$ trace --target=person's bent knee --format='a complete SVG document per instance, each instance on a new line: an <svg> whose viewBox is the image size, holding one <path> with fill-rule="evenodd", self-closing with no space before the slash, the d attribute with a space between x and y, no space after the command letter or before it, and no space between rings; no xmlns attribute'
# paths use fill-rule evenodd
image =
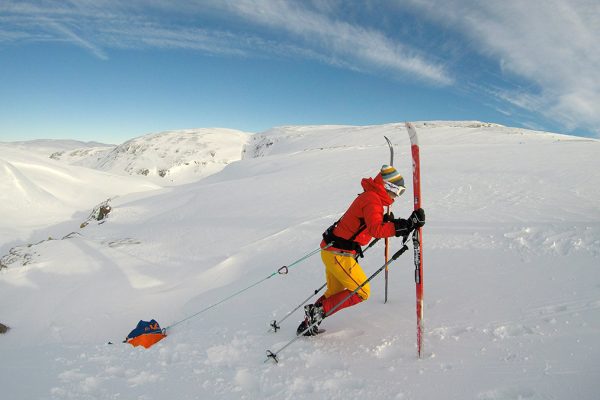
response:
<svg viewBox="0 0 600 400"><path fill-rule="evenodd" d="M370 286L368 283L360 289L359 290L357 293L360 298L364 301L365 301L369 298L370 294Z"/></svg>

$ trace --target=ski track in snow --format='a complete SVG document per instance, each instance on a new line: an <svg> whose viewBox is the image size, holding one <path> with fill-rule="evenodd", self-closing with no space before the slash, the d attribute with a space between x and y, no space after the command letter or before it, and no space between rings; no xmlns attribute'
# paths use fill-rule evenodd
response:
<svg viewBox="0 0 600 400"><path fill-rule="evenodd" d="M400 124L366 127L280 127L249 138L243 159L196 183L141 194L123 195L112 201L113 210L106 221L78 229L80 210L67 231L79 233L15 249L13 261L0 274L0 320L13 328L0 338L0 386L11 399L376 399L597 399L600 364L600 262L600 177L579 171L599 171L598 141L528 131L475 122L417 122L421 143L423 198L428 220L424 229L425 353L421 360L416 359L414 267L411 250L390 266L390 301L383 306L383 278L372 280L370 300L325 320L325 333L315 338L301 338L280 354L280 363L265 362L267 349L275 351L291 339L302 316L300 310L283 322L280 332L268 332L271 319L279 320L325 281L318 254L291 268L287 275L276 275L242 294L172 328L167 338L147 350L119 343L140 319L156 318L164 328L262 279L318 247L321 232L341 215L359 189L359 178L373 175L388 156L383 134L393 140L399 167L408 183L407 197L392 207L396 216L407 216L411 208L408 136ZM50 164L45 159L24 178L14 169L11 180L34 182L26 194L38 196L35 182ZM380 244L369 251L361 262L368 276L384 262ZM181 143L163 134L133 143ZM212 147L226 151L235 133L222 143L211 135ZM0 149L11 161L24 159L11 146ZM44 181L45 191L65 197L56 183ZM85 164L80 157L96 152L77 152L60 156ZM66 214L50 209L48 222L53 225ZM0 226L3 233L19 227L27 238L31 219L21 227ZM112 195L105 189L91 205Z"/></svg>

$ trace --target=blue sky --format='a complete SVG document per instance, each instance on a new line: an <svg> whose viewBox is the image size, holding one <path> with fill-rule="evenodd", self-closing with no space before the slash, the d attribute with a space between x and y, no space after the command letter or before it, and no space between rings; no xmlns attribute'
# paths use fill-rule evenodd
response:
<svg viewBox="0 0 600 400"><path fill-rule="evenodd" d="M258 132L280 125L333 124L371 125L410 120L479 120L533 129L596 137L600 136L600 6L596 0L514 0L492 1L461 0L347 1L251 1L105 0L19 1L0 1L0 142L44 138L68 138L116 143L151 132L183 128L222 127Z"/></svg>

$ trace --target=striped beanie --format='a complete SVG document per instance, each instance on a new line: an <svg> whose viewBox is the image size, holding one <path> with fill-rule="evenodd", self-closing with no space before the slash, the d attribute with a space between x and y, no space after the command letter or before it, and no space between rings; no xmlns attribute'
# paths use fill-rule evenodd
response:
<svg viewBox="0 0 600 400"><path fill-rule="evenodd" d="M399 187L404 187L404 179L396 169L392 166L386 165L381 166L381 174L384 182L388 182L393 184Z"/></svg>

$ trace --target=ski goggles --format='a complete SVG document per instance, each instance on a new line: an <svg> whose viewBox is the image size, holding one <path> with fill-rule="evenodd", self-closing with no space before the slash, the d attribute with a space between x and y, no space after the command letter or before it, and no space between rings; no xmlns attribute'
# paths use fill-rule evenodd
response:
<svg viewBox="0 0 600 400"><path fill-rule="evenodd" d="M391 182L385 181L384 182L384 186L386 190L396 195L397 196L399 196L403 194L406 188L403 186L397 185Z"/></svg>

